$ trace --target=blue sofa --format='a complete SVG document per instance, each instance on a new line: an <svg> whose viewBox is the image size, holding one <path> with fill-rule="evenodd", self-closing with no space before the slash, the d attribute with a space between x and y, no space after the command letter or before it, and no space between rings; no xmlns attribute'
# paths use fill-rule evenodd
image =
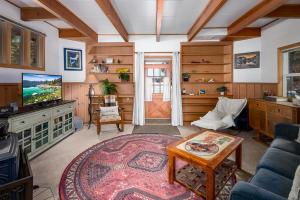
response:
<svg viewBox="0 0 300 200"><path fill-rule="evenodd" d="M275 138L268 149L265 153L257 166L256 173L250 182L238 182L233 188L230 195L230 200L287 200L289 194L292 186L293 182L294 175L297 168L300 163L300 144L294 141L298 138L299 127L287 124L278 124L275 128Z"/></svg>

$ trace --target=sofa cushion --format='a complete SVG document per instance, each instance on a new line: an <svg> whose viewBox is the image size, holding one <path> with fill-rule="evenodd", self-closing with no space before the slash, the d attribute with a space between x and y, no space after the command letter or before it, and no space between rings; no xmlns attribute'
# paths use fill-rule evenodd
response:
<svg viewBox="0 0 300 200"><path fill-rule="evenodd" d="M263 156L258 165L257 170L261 168L265 168L275 172L284 176L290 179L293 179L296 169L300 163L300 156L295 154L284 151L280 149L274 148L269 148Z"/></svg>
<svg viewBox="0 0 300 200"><path fill-rule="evenodd" d="M300 144L297 142L289 140L287 140L283 138L277 138L272 142L271 147L279 149L292 153L299 155L300 155Z"/></svg>
<svg viewBox="0 0 300 200"><path fill-rule="evenodd" d="M252 179L250 183L276 194L281 196L287 198L290 192L292 185L293 181L292 180L285 177L269 170L267 169L262 168L258 170L256 174Z"/></svg>

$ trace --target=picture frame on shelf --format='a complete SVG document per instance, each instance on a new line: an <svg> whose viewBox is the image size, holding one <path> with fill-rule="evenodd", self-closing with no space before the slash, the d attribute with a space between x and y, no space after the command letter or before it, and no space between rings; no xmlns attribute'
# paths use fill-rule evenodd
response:
<svg viewBox="0 0 300 200"><path fill-rule="evenodd" d="M82 50L78 49L64 48L64 70L69 71L82 71Z"/></svg>

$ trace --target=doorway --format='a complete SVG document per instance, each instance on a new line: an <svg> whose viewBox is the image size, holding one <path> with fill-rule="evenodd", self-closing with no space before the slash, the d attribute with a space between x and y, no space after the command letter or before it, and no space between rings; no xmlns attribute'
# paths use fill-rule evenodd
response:
<svg viewBox="0 0 300 200"><path fill-rule="evenodd" d="M145 120L146 124L171 124L171 91L172 57L164 56L145 56L145 116Z"/></svg>

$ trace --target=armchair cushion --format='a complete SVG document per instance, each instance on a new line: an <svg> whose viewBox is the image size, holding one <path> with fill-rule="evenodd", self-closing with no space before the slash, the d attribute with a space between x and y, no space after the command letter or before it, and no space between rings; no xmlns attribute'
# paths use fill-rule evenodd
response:
<svg viewBox="0 0 300 200"><path fill-rule="evenodd" d="M279 137L284 138L290 140L296 140L298 138L299 128L298 126L292 124L288 124L280 123L275 126L275 137L277 138Z"/></svg>
<svg viewBox="0 0 300 200"><path fill-rule="evenodd" d="M280 138L276 138L271 144L271 147L279 149L292 153L299 155L300 155L300 144L298 142L284 139L279 137Z"/></svg>
<svg viewBox="0 0 300 200"><path fill-rule="evenodd" d="M119 115L118 106L111 106L107 107L100 107L100 115L101 117L105 116L118 115Z"/></svg>
<svg viewBox="0 0 300 200"><path fill-rule="evenodd" d="M121 120L121 116L117 115L111 115L107 116L101 116L100 121L101 122L112 122Z"/></svg>

